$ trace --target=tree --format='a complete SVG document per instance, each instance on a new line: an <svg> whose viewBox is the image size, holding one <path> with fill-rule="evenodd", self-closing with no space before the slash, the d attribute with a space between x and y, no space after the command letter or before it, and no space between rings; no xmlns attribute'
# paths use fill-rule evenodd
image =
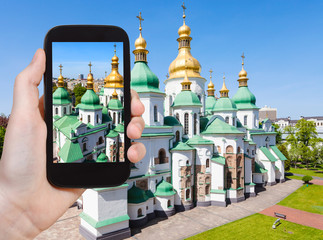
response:
<svg viewBox="0 0 323 240"><path fill-rule="evenodd" d="M282 131L280 129L278 124L273 123L272 126L274 127L277 134L276 135L276 145L278 145L282 143Z"/></svg>
<svg viewBox="0 0 323 240"><path fill-rule="evenodd" d="M73 91L75 95L75 106L76 106L80 103L81 99L81 98L84 94L86 92L86 88L81 85L81 83L80 83L76 85L75 86L73 90Z"/></svg>
<svg viewBox="0 0 323 240"><path fill-rule="evenodd" d="M1 158L3 149L4 139L6 130L7 129L2 126L0 126L0 160Z"/></svg>
<svg viewBox="0 0 323 240"><path fill-rule="evenodd" d="M288 153L288 151L285 145L283 144L279 144L281 145L277 145L277 147L281 152L287 159L284 164L285 171L288 171L290 168L291 162L290 157Z"/></svg>
<svg viewBox="0 0 323 240"><path fill-rule="evenodd" d="M3 113L1 113L0 116L0 126L6 129L8 124L9 118L10 117L8 117Z"/></svg>

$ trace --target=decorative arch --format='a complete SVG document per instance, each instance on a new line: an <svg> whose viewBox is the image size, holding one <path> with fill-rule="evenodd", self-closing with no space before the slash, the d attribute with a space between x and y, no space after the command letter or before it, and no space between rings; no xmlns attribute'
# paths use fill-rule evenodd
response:
<svg viewBox="0 0 323 240"><path fill-rule="evenodd" d="M189 131L189 115L190 114L186 113L184 115L184 134L187 135Z"/></svg>
<svg viewBox="0 0 323 240"><path fill-rule="evenodd" d="M55 110L55 114L58 115L58 108L56 106Z"/></svg>
<svg viewBox="0 0 323 240"><path fill-rule="evenodd" d="M179 121L179 113L176 113L175 116L178 121Z"/></svg>
<svg viewBox="0 0 323 240"><path fill-rule="evenodd" d="M249 116L245 115L244 118L244 126L248 125L247 124L247 117Z"/></svg>
<svg viewBox="0 0 323 240"><path fill-rule="evenodd" d="M117 113L113 112L113 124L116 124L116 114Z"/></svg>
<svg viewBox="0 0 323 240"><path fill-rule="evenodd" d="M180 140L180 133L177 129L175 136L176 134L176 142L179 142Z"/></svg>
<svg viewBox="0 0 323 240"><path fill-rule="evenodd" d="M237 188L241 187L241 180L240 182L241 176L241 171L238 171L237 174Z"/></svg>
<svg viewBox="0 0 323 240"><path fill-rule="evenodd" d="M158 154L159 164L167 163L166 162L166 153L165 148L164 150L163 148L159 150Z"/></svg>
<svg viewBox="0 0 323 240"><path fill-rule="evenodd" d="M99 145L104 143L104 140L102 136L100 136L98 141Z"/></svg>
<svg viewBox="0 0 323 240"><path fill-rule="evenodd" d="M238 168L241 164L242 157L240 156L238 156L237 161L237 166Z"/></svg>
<svg viewBox="0 0 323 240"><path fill-rule="evenodd" d="M229 170L227 173L227 180L226 178L227 182L226 180L227 189L231 188L232 186L232 174Z"/></svg>
<svg viewBox="0 0 323 240"><path fill-rule="evenodd" d="M211 186L207 185L205 187L205 195L209 195L210 193L210 187Z"/></svg>
<svg viewBox="0 0 323 240"><path fill-rule="evenodd" d="M167 206L168 208L171 207L171 200L168 200L167 202Z"/></svg>
<svg viewBox="0 0 323 240"><path fill-rule="evenodd" d="M67 111L66 107L64 107L63 110L63 114L65 115Z"/></svg>
<svg viewBox="0 0 323 240"><path fill-rule="evenodd" d="M233 153L233 147L230 145L229 144L226 148L226 153Z"/></svg>
<svg viewBox="0 0 323 240"><path fill-rule="evenodd" d="M154 122L157 122L158 120L157 107L157 105L154 105Z"/></svg>
<svg viewBox="0 0 323 240"><path fill-rule="evenodd" d="M237 153L240 153L241 149L239 146L237 149Z"/></svg>
<svg viewBox="0 0 323 240"><path fill-rule="evenodd" d="M206 159L206 168L209 168L210 166L210 159Z"/></svg>
<svg viewBox="0 0 323 240"><path fill-rule="evenodd" d="M227 117L229 116L225 117L225 121L228 125L229 123L229 117Z"/></svg>
<svg viewBox="0 0 323 240"><path fill-rule="evenodd" d="M210 177L208 175L205 179L205 183L210 183Z"/></svg>
<svg viewBox="0 0 323 240"><path fill-rule="evenodd" d="M197 133L197 115L198 114L194 113L194 135L198 134Z"/></svg>
<svg viewBox="0 0 323 240"><path fill-rule="evenodd" d="M142 211L142 209L140 207L137 212L137 217L139 217L143 216Z"/></svg>
<svg viewBox="0 0 323 240"><path fill-rule="evenodd" d="M186 189L186 199L189 199L190 197L190 189Z"/></svg>

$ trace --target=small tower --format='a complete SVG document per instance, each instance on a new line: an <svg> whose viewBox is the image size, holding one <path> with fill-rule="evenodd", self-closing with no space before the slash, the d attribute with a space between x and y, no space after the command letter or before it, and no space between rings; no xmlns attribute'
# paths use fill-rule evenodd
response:
<svg viewBox="0 0 323 240"><path fill-rule="evenodd" d="M79 110L79 120L84 123L86 124L90 124L94 126L102 124L102 107L100 104L100 100L99 98L93 90L93 76L91 72L91 66L92 66L91 62L88 64L89 68L89 73L87 79L87 90L81 99L81 103L76 106Z"/></svg>
<svg viewBox="0 0 323 240"><path fill-rule="evenodd" d="M62 75L62 64L59 65L60 71L60 76L59 74L57 85L58 83L58 87L53 94L53 115L54 119L62 116L71 114L72 112L72 106L70 96L68 92L65 88L65 85L64 78Z"/></svg>
<svg viewBox="0 0 323 240"><path fill-rule="evenodd" d="M131 87L138 93L141 100L145 107L145 111L142 117L144 120L146 125L151 126L162 126L164 123L164 102L165 94L159 90L159 80L156 75L152 72L148 66L147 57L148 51L146 48L147 44L145 39L142 36L142 30L141 23L144 19L142 18L141 13L137 17L140 23L139 28L140 33L139 36L135 42L135 46L136 48L133 52L135 56L135 63L131 73Z"/></svg>
<svg viewBox="0 0 323 240"><path fill-rule="evenodd" d="M111 73L107 76L105 77L104 82L104 91L101 103L105 106L107 106L109 101L112 99L112 94L115 90L116 91L118 95L118 99L121 101L122 105L124 100L124 94L123 96L124 90L124 81L123 77L118 71L119 59L116 54L116 49L117 45L115 43L114 45L114 55L111 60Z"/></svg>
<svg viewBox="0 0 323 240"><path fill-rule="evenodd" d="M207 115L211 115L212 113L212 111L216 102L216 99L214 95L215 90L214 88L214 84L212 82L212 69L210 69L210 83L208 85L208 90L207 88L208 95L206 99L205 108L205 114Z"/></svg>
<svg viewBox="0 0 323 240"><path fill-rule="evenodd" d="M195 135L199 135L200 131L200 126L199 122L201 111L202 104L196 94L191 91L191 84L192 84L189 80L185 71L184 79L181 83L182 87L182 91L176 97L172 106L175 117L180 121L184 128L183 136L187 138L191 138Z"/></svg>
<svg viewBox="0 0 323 240"><path fill-rule="evenodd" d="M115 89L112 95L112 99L109 101L108 106L109 115L112 119L113 123L115 126L119 124L123 121L123 106L121 102L118 98L118 93L117 95L116 89Z"/></svg>

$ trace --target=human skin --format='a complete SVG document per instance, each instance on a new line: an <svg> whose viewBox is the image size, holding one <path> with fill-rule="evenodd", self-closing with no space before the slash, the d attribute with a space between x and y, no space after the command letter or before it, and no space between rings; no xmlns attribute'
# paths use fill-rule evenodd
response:
<svg viewBox="0 0 323 240"><path fill-rule="evenodd" d="M5 137L4 147L1 161L0 162L0 239L31 239L37 236L41 232L51 226L77 199L86 189L57 188L53 186L47 181L46 174L46 145L47 129L44 119L43 97L39 98L39 92L37 88L41 81L45 68L45 54L42 49L38 49L29 65L16 77L14 88L13 106ZM144 107L140 100L136 92L132 90L131 94L131 112L132 118L127 129L127 134L130 139L139 139L144 128L144 122L141 116L144 111ZM127 155L130 161L135 163L139 161L144 157L146 150L142 143L134 142L128 151Z"/></svg>

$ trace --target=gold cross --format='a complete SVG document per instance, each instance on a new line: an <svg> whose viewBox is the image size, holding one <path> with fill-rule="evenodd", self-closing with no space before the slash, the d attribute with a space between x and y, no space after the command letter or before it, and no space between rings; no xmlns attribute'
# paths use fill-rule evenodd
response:
<svg viewBox="0 0 323 240"><path fill-rule="evenodd" d="M242 59L242 65L244 65L244 59L245 57L243 52L241 57Z"/></svg>
<svg viewBox="0 0 323 240"><path fill-rule="evenodd" d="M61 63L59 66L60 70L60 74L62 74L62 69L63 67Z"/></svg>
<svg viewBox="0 0 323 240"><path fill-rule="evenodd" d="M184 4L184 0L183 3L181 7L183 8L183 16L185 16L185 10L186 8Z"/></svg>
<svg viewBox="0 0 323 240"><path fill-rule="evenodd" d="M213 71L212 69L209 70L210 74L210 81L212 79L212 75Z"/></svg>
<svg viewBox="0 0 323 240"><path fill-rule="evenodd" d="M225 80L225 73L223 73L223 80Z"/></svg>
<svg viewBox="0 0 323 240"><path fill-rule="evenodd" d="M142 28L141 25L141 21L145 21L144 20L141 15L141 11L139 14L139 16L135 16L139 19L140 23L139 31L140 30L141 32Z"/></svg>
<svg viewBox="0 0 323 240"><path fill-rule="evenodd" d="M105 71L105 78L107 75L107 71Z"/></svg>
<svg viewBox="0 0 323 240"><path fill-rule="evenodd" d="M116 44L114 44L114 52L116 56Z"/></svg>
<svg viewBox="0 0 323 240"><path fill-rule="evenodd" d="M92 65L90 60L90 63L88 65L90 69L89 73L90 72L91 74L91 67Z"/></svg>

